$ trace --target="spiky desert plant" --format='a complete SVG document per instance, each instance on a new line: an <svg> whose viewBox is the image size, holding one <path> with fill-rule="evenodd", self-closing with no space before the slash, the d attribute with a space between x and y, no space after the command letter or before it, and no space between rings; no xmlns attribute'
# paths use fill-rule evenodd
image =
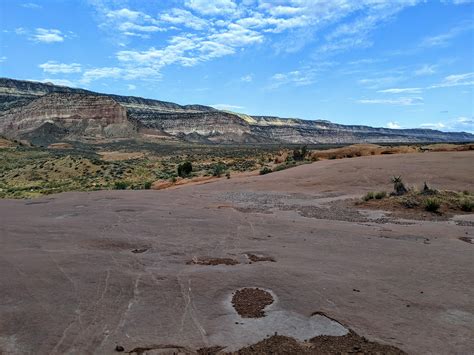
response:
<svg viewBox="0 0 474 355"><path fill-rule="evenodd" d="M403 195L408 192L408 191L403 182L401 176L393 176L391 179L391 180L394 185L394 194L398 196Z"/></svg>

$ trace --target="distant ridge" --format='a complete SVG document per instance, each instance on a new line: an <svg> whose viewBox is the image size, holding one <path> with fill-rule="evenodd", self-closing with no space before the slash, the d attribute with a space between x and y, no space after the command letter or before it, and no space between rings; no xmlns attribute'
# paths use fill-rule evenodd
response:
<svg viewBox="0 0 474 355"><path fill-rule="evenodd" d="M45 142L50 143L65 140L84 140L125 138L170 139L214 144L243 143L276 143L299 144L338 143L362 143L459 142L474 141L474 135L464 132L444 132L427 129L397 129L379 128L357 125L342 125L323 120L308 120L263 116L254 116L219 110L205 105L179 105L175 103L137 97L98 93L83 89L38 82L0 78L0 134L8 138L23 139L39 144Z"/></svg>

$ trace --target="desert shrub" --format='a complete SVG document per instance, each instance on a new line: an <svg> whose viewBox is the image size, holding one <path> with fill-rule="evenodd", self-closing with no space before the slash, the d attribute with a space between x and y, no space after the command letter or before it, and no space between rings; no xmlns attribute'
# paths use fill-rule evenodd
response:
<svg viewBox="0 0 474 355"><path fill-rule="evenodd" d="M230 179L231 176L230 171L228 171L225 176L226 176L227 179Z"/></svg>
<svg viewBox="0 0 474 355"><path fill-rule="evenodd" d="M116 181L114 184L114 189L119 190L123 190L127 189L128 185L128 183L124 181Z"/></svg>
<svg viewBox="0 0 474 355"><path fill-rule="evenodd" d="M414 208L420 205L419 204L419 203L415 198L411 197L406 197L401 200L401 204L406 208Z"/></svg>
<svg viewBox="0 0 474 355"><path fill-rule="evenodd" d="M189 176L189 175L192 171L193 170L192 163L188 161L178 165L177 170L177 172L178 176L183 177L183 178Z"/></svg>
<svg viewBox="0 0 474 355"><path fill-rule="evenodd" d="M212 175L217 177L221 177L221 175L225 172L226 168L227 168L225 164L221 162L220 162L216 164L212 167Z"/></svg>
<svg viewBox="0 0 474 355"><path fill-rule="evenodd" d="M374 196L375 199L382 199L386 197L387 193L384 191L379 191L381 192L376 192Z"/></svg>
<svg viewBox="0 0 474 355"><path fill-rule="evenodd" d="M474 201L472 201L468 199L463 199L460 204L461 210L467 212L472 212L474 208Z"/></svg>
<svg viewBox="0 0 474 355"><path fill-rule="evenodd" d="M335 155L331 155L327 158L331 160L337 159L337 156Z"/></svg>
<svg viewBox="0 0 474 355"><path fill-rule="evenodd" d="M408 191L403 182L401 176L393 176L391 180L394 185L394 192L393 194L398 196L403 195L408 192Z"/></svg>
<svg viewBox="0 0 474 355"><path fill-rule="evenodd" d="M436 212L439 210L440 206L440 202L435 198L428 198L425 202L425 210L431 212Z"/></svg>
<svg viewBox="0 0 474 355"><path fill-rule="evenodd" d="M143 186L145 190L146 189L147 190L151 188L152 184L152 182L148 181L146 182L145 182Z"/></svg>
<svg viewBox="0 0 474 355"><path fill-rule="evenodd" d="M298 161L304 160L305 158L308 153L307 147L306 145L300 148L297 148L293 150L293 160Z"/></svg>
<svg viewBox="0 0 474 355"><path fill-rule="evenodd" d="M268 167L263 167L260 171L260 175L264 175L272 172L272 169Z"/></svg>
<svg viewBox="0 0 474 355"><path fill-rule="evenodd" d="M365 196L364 194L363 200L365 201L368 201L374 199L375 197L375 193L371 191L372 192L368 192Z"/></svg>

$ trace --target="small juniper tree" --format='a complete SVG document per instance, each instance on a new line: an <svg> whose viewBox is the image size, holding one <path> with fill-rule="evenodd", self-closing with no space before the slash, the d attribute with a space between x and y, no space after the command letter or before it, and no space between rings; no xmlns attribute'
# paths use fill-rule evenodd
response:
<svg viewBox="0 0 474 355"><path fill-rule="evenodd" d="M177 171L178 176L183 177L183 178L188 176L192 171L193 170L192 163L188 161L187 161L183 163L179 165L178 164Z"/></svg>

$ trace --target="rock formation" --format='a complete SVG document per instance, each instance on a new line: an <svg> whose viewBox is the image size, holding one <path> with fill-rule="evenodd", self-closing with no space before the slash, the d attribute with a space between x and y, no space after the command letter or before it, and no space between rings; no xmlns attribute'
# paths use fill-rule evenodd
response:
<svg viewBox="0 0 474 355"><path fill-rule="evenodd" d="M451 142L474 141L474 135L463 132L446 132L424 129L392 129L353 125L341 125L321 120L305 120L263 116L252 116L217 110L211 107L200 105L189 105L183 106L173 103L136 97L101 94L89 91L43 83L0 78L0 134L8 138L25 139L35 144L49 144L64 140L131 138L147 136L169 136L184 140L211 143L293 143L298 144L384 142Z"/></svg>

